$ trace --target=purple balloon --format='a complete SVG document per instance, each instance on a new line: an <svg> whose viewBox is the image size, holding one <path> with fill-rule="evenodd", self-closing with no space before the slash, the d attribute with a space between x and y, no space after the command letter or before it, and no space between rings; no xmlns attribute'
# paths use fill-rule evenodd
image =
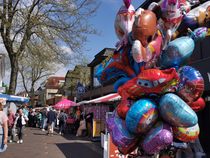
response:
<svg viewBox="0 0 210 158"><path fill-rule="evenodd" d="M131 3L131 0L123 0L126 7L128 9Z"/></svg>
<svg viewBox="0 0 210 158"><path fill-rule="evenodd" d="M116 113L110 117L106 120L107 124L107 128L109 132L113 142L117 147L124 148L129 147L133 142L137 141L137 140L136 136L130 133L127 129L125 123L124 119L123 121Z"/></svg>
<svg viewBox="0 0 210 158"><path fill-rule="evenodd" d="M149 133L146 135L142 143L142 149L148 154L152 154L157 153L161 150L169 146L173 141L173 136L171 131L172 131L171 127L165 123L159 122L155 125L155 127L151 129Z"/></svg>

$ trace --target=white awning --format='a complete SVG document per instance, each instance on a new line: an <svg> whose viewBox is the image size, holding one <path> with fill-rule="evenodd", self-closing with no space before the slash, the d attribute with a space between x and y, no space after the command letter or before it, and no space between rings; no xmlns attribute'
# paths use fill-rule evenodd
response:
<svg viewBox="0 0 210 158"><path fill-rule="evenodd" d="M102 103L116 101L121 99L121 96L117 93L114 93L110 94L97 98L87 101L82 101L76 104L80 105L84 104L97 103Z"/></svg>

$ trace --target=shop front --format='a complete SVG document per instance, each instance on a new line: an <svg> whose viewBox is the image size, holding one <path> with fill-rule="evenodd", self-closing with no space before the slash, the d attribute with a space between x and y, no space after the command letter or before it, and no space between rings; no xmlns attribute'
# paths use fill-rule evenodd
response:
<svg viewBox="0 0 210 158"><path fill-rule="evenodd" d="M92 138L101 138L101 132L105 132L106 124L106 113L114 110L114 109L121 97L116 93L112 93L112 94L105 95L105 96L94 99L87 101L83 101L78 103L83 110L85 114L85 115L92 114L93 114L92 125L92 130L91 128L92 134Z"/></svg>

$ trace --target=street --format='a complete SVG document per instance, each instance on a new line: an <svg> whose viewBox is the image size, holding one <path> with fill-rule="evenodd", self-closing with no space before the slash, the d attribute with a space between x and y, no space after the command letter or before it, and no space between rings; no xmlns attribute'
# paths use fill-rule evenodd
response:
<svg viewBox="0 0 210 158"><path fill-rule="evenodd" d="M25 133L24 140L23 144L17 144L16 142L8 144L8 147L6 152L2 153L0 153L0 157L5 158L59 158L102 158L103 156L103 152L99 142L92 142L87 140L87 138L79 138L71 135L61 136L56 133L52 136L47 136L46 133L37 128L26 128Z"/></svg>

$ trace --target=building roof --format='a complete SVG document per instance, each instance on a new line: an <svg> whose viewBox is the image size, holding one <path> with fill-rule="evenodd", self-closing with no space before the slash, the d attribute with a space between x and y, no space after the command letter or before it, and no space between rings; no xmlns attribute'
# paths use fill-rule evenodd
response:
<svg viewBox="0 0 210 158"><path fill-rule="evenodd" d="M89 67L93 67L101 63L105 58L111 54L113 54L115 50L114 48L104 48L104 49L99 52L99 53L95 55L95 57L92 62L88 64Z"/></svg>
<svg viewBox="0 0 210 158"><path fill-rule="evenodd" d="M50 76L52 77L49 77L46 81L45 85L46 89L57 89L61 86L60 83L61 79L63 81L65 81L65 77L54 76Z"/></svg>

